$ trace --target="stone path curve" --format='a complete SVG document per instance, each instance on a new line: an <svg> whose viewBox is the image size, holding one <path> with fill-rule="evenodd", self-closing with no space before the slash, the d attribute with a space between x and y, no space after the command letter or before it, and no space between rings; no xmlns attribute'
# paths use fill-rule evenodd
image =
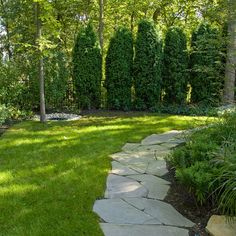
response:
<svg viewBox="0 0 236 236"><path fill-rule="evenodd" d="M116 153L112 155L112 168L107 179L107 187L104 199L95 201L93 209L99 216L101 220L100 224L105 236L188 236L189 228L194 226L194 223L184 217L169 204L163 201L170 187L170 183L161 177L168 173L164 157L175 147L185 142L181 131L172 130L163 134L154 134L147 137L140 143L128 143L124 145L121 152Z"/></svg>

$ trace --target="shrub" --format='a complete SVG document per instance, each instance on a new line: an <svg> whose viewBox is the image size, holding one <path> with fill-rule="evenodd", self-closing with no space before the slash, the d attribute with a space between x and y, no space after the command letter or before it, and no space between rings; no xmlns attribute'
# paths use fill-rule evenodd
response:
<svg viewBox="0 0 236 236"><path fill-rule="evenodd" d="M0 125L2 125L8 117L9 115L8 111L5 105L1 105L0 103Z"/></svg>
<svg viewBox="0 0 236 236"><path fill-rule="evenodd" d="M162 50L162 45L160 37L153 23L146 20L144 20L139 23L136 42L135 47L134 70L134 77L135 99L135 108L140 110L145 109L151 109L157 106L160 100L161 84L161 72Z"/></svg>
<svg viewBox="0 0 236 236"><path fill-rule="evenodd" d="M176 149L168 159L172 166L176 167L176 177L180 182L189 188L189 190L195 194L198 201L202 204L209 198L213 198L213 202L218 203L218 209L224 214L231 216L236 216L236 186L235 182L236 176L236 113L228 113L215 124L196 132L192 134L185 146Z"/></svg>
<svg viewBox="0 0 236 236"><path fill-rule="evenodd" d="M221 99L223 82L222 69L222 58L221 54L222 48L222 42L219 31L216 29L212 28L209 24L203 23L192 34L191 51L190 61L191 77L190 81L192 89L191 94L191 101L194 103L202 103L216 106L220 103Z"/></svg>
<svg viewBox="0 0 236 236"><path fill-rule="evenodd" d="M166 34L164 46L163 67L163 81L164 97L164 101L169 104L184 104L186 101L187 93L188 71L188 60L187 43L186 36L183 31L179 28L175 27L170 27Z"/></svg>
<svg viewBox="0 0 236 236"><path fill-rule="evenodd" d="M107 90L107 106L109 109L124 110L129 110L131 107L131 94L132 78L133 56L133 44L132 33L128 29L124 28L119 28L111 39L110 42L106 58L106 75L105 86Z"/></svg>
<svg viewBox="0 0 236 236"><path fill-rule="evenodd" d="M88 27L82 28L78 34L74 47L73 54L73 77L76 90L76 99L78 103L79 108L86 109L99 108L100 106L101 83L102 75L102 58L100 50L98 41L91 24L88 24Z"/></svg>

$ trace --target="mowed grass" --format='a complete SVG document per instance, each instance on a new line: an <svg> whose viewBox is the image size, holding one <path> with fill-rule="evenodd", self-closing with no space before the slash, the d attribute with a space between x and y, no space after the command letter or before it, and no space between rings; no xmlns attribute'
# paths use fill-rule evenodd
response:
<svg viewBox="0 0 236 236"><path fill-rule="evenodd" d="M99 218L91 211L95 200L103 197L107 175L111 165L109 154L119 151L126 142L137 142L146 136L155 133L160 133L174 129L185 129L206 123L207 118L199 117L163 116L141 113L109 113L109 117L106 113L101 113L95 116L86 116L78 121L49 122L43 125L38 122L23 122L12 127L0 137L0 236L11 236L80 236L84 235L91 236L99 236L103 235L99 227Z"/></svg>

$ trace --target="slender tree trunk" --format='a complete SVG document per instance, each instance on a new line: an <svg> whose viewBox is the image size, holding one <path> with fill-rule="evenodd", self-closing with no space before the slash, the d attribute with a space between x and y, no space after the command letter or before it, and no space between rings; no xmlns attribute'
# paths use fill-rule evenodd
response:
<svg viewBox="0 0 236 236"><path fill-rule="evenodd" d="M130 17L131 17L130 20L130 27L132 34L134 30L134 25L135 13L133 10L132 13Z"/></svg>
<svg viewBox="0 0 236 236"><path fill-rule="evenodd" d="M99 0L99 38L101 50L102 55L103 57L104 45L104 34L103 36L104 32L104 0Z"/></svg>
<svg viewBox="0 0 236 236"><path fill-rule="evenodd" d="M37 3L35 3L36 22L37 34L36 36L38 49L39 58L38 71L40 92L40 120L42 123L46 121L45 101L44 80L44 64L43 60L39 46L39 41L41 37L42 33L42 29L40 17L40 9L38 1Z"/></svg>
<svg viewBox="0 0 236 236"><path fill-rule="evenodd" d="M235 0L229 0L229 9L230 15L229 13L228 32L228 40L227 57L226 66L225 77L224 92L223 101L225 104L229 104L234 102L235 91L235 87L236 67L236 5Z"/></svg>
<svg viewBox="0 0 236 236"><path fill-rule="evenodd" d="M1 4L2 10L4 16L3 17L4 24L3 25L5 28L7 40L7 42L5 46L5 48L8 54L9 60L11 60L12 56L11 45L10 38L9 25L7 17L7 13L5 7L4 1L2 0L1 0ZM4 18L5 15L5 20Z"/></svg>

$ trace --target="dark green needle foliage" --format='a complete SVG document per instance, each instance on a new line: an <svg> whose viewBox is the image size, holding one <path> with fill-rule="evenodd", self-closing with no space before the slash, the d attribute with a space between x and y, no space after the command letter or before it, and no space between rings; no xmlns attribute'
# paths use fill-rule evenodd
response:
<svg viewBox="0 0 236 236"><path fill-rule="evenodd" d="M78 105L80 109L88 109L99 108L100 104L101 85L102 73L102 58L98 41L95 33L91 24L88 24L88 26L80 30L77 37L74 48L73 55L73 77L76 90L76 98Z"/></svg>
<svg viewBox="0 0 236 236"><path fill-rule="evenodd" d="M106 77L105 86L107 90L107 105L108 109L123 110L129 110L131 107L131 94L132 78L133 56L133 44L132 33L128 29L124 28L119 28L111 39L110 42L106 58Z"/></svg>
<svg viewBox="0 0 236 236"><path fill-rule="evenodd" d="M187 43L186 36L180 28L176 27L172 27L168 29L166 34L165 41L163 64L163 81L164 97L164 101L169 104L182 104L186 102L187 91L188 71L188 60Z"/></svg>
<svg viewBox="0 0 236 236"><path fill-rule="evenodd" d="M160 100L161 84L161 72L162 50L162 43L159 35L153 23L146 20L142 20L139 24L135 48L134 69L134 83L136 96L135 101L135 108L139 110L146 109L152 109L157 107Z"/></svg>
<svg viewBox="0 0 236 236"><path fill-rule="evenodd" d="M191 77L190 81L192 89L191 95L191 99L192 103L198 103L216 106L219 104L221 96L221 92L223 84L222 67L222 59L221 55L222 47L222 42L219 31L217 29L213 28L207 23L202 23L192 35L191 50L190 65L191 73Z"/></svg>

